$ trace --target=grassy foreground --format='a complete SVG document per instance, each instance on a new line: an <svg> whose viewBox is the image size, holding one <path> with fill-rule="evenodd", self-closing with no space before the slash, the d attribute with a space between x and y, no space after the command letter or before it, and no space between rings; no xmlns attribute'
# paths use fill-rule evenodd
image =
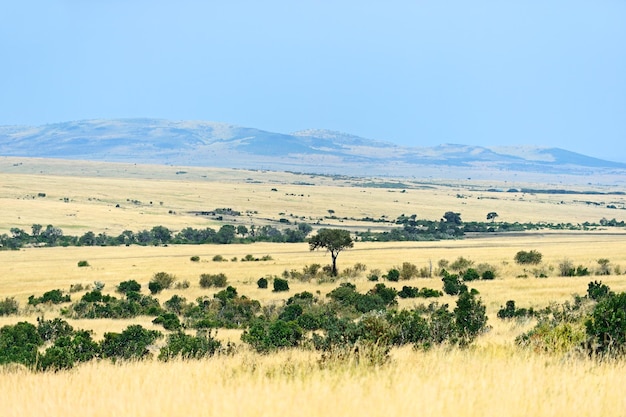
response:
<svg viewBox="0 0 626 417"><path fill-rule="evenodd" d="M623 387L626 382L626 363L599 363L588 360L564 360L498 347L487 347L463 351L438 349L422 353L408 349L394 351L392 363L378 368L348 364L332 364L320 368L316 355L301 350L282 352L268 356L244 352L231 357L218 357L196 362L144 362L116 365L106 362L88 364L69 372L36 374L20 370L0 372L0 401L5 417L32 415L61 416L71 415L92 416L155 416L223 415L234 416L309 416L332 415L359 416L503 416L623 416L626 406Z"/></svg>
<svg viewBox="0 0 626 417"><path fill-rule="evenodd" d="M496 280L472 282L486 306L491 331L479 337L469 350L437 348L424 352L406 348L391 350L391 361L382 367L334 362L320 364L320 353L299 349L262 356L241 345L234 355L195 361L117 363L94 361L65 372L36 373L14 366L0 368L0 415L5 416L155 416L221 415L234 416L332 415L367 416L625 416L626 361L599 362L585 357L548 356L516 347L512 341L534 323L498 320L495 313L510 298L521 307L541 307L570 299L572 294L584 294L589 280L600 279L615 291L626 291L626 256L623 232L601 231L595 233L541 233L435 242L357 243L338 257L340 270L361 263L384 272L407 261L426 268L442 259L453 261L460 256L496 267ZM403 213L436 219L447 210L462 212L464 220L484 220L486 213L495 209L504 221L582 222L615 217L623 212L607 208L608 203L624 207L623 195L552 195L486 192L491 184L414 185L404 193L399 189L373 188L348 180L262 172L190 170L186 180L178 180L178 168L170 167L171 176L162 178L162 166L135 175L133 171L147 168L98 166L103 171L96 177L37 175L44 167L38 162L29 173L6 175L0 187L0 232L7 234L12 227L30 228L33 223L54 224L75 235L90 230L114 234L126 229L137 230L161 224L171 228L216 226L212 220L190 214L194 210L222 207L255 211L251 218L239 219L242 223L303 217L314 222L334 209L339 217L394 218ZM218 291L199 287L198 279L201 273L224 273L239 292L266 305L279 305L296 292L309 291L323 297L341 282L291 282L288 295L257 289L256 279L315 263L327 264L329 256L323 252L310 252L306 244L263 244L201 246L28 248L18 251L0 251L0 298L15 297L23 308L29 296L57 288L67 291L72 284L106 283L105 291L111 292L120 281L135 279L145 288L153 273L163 270L191 283L190 289L165 291L157 297L162 303L176 293L192 300ZM95 340L110 331L121 331L131 323L162 331L149 317L141 316L130 320L68 320L76 328L93 330ZM564 258L593 270L599 258L607 258L623 272L607 276L559 277L556 271ZM540 267L549 278L534 279L533 267L523 267L512 262L516 251L537 249L545 256ZM0 317L0 326L25 320L34 323L42 313L47 320L59 315L59 307L42 306L39 310L22 310L21 315ZM399 289L404 285L441 289L441 279L434 277L385 284ZM220 339L240 343L241 330L219 330ZM363 275L349 280L364 292L374 285ZM232 261L248 254L273 257L269 262ZM361 222L324 219L333 227L361 226ZM428 301L400 300L401 309ZM214 255L222 255L228 262L211 262ZM453 304L455 299L446 295L438 301ZM88 260L90 267L78 268L80 260ZM200 256L200 262L190 262L190 256ZM495 184L504 189L515 185Z"/></svg>

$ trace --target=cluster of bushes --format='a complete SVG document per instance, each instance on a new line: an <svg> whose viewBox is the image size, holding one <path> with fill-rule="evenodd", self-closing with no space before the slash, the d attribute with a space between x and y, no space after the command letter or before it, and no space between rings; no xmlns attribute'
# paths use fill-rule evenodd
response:
<svg viewBox="0 0 626 417"><path fill-rule="evenodd" d="M455 308L451 312L447 304L441 305L434 303L409 310L399 310L395 308L397 291L382 284L377 284L365 294L357 292L355 286L349 283L343 283L326 295L331 301L325 304L307 292L297 294L290 298L281 309L258 317L242 335L242 340L261 353L285 347L312 346L323 353L323 359L338 355L349 355L368 353L367 358L378 361L385 360L390 347L411 344L423 348L444 343L466 346L472 342L476 336L486 329L487 319L484 306L474 291L460 293ZM308 338L307 331L313 331Z"/></svg>
<svg viewBox="0 0 626 417"><path fill-rule="evenodd" d="M28 300L28 304L35 306L39 304L45 303L58 304L69 302L72 300L69 294L64 294L60 289L55 289L46 292L40 297L36 297L33 295L29 296Z"/></svg>
<svg viewBox="0 0 626 417"><path fill-rule="evenodd" d="M403 286L402 290L397 293L400 298L434 298L443 296L443 292L436 290L424 287L420 289L416 287L407 286Z"/></svg>
<svg viewBox="0 0 626 417"><path fill-rule="evenodd" d="M516 309L513 301L507 302L507 307L500 310L498 317L507 318L521 316L521 311L526 311L527 315L534 315L539 322L529 331L519 336L516 341L519 345L528 347L538 351L563 354L578 352L590 355L615 357L626 355L626 293L622 292L617 294L611 291L609 287L596 280L588 284L587 294L583 296L574 296L572 302L568 301L562 304L554 304L540 310L524 309Z"/></svg>
<svg viewBox="0 0 626 417"><path fill-rule="evenodd" d="M99 359L109 359L113 361L145 359L152 356L151 349L156 340L162 337L162 333L146 329L139 325L131 325L120 333L111 332L105 333L103 339L99 342L94 341L90 331L76 330L64 320L57 318L53 320L38 319L38 326L25 322L0 327L0 364L17 363L34 370L44 371L49 370L55 371L72 368L79 363ZM195 337L179 332L169 334L166 344L159 349L158 359L165 361L178 357L187 358L198 358L211 356L219 352L222 348L221 342L215 339L209 332L199 332Z"/></svg>

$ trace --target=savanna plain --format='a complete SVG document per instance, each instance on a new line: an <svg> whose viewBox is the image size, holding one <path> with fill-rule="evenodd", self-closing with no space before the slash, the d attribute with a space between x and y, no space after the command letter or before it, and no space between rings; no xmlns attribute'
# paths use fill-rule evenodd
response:
<svg viewBox="0 0 626 417"><path fill-rule="evenodd" d="M488 328L468 347L441 345L427 349L391 348L388 361L376 365L355 359L323 362L318 351L301 347L260 354L241 341L241 329L218 329L216 338L234 345L230 352L199 360L92 361L63 372L35 372L20 366L0 367L0 406L2 416L67 415L100 416L206 415L253 416L385 415L456 416L626 416L626 362L621 359L599 359L583 354L558 355L521 347L514 340L535 325L534 318L503 320L496 315L509 299L522 307L538 309L585 294L590 280L600 280L616 292L626 291L626 229L597 227L586 230L541 230L447 240L412 242L356 242L338 255L339 270L365 265L361 272L333 280L290 280L288 293L259 288L256 280L315 264L327 265L331 257L323 251L310 251L307 243L267 243L212 245L36 247L0 251L0 299L13 296L20 304L20 314L0 317L0 326L60 316L60 306L49 305L28 306L28 297L58 288L67 291L75 284L90 285L97 281L113 293L117 283L134 279L145 287L156 272L165 271L190 284L188 288L166 289L155 296L163 303L176 293L190 300L215 294L219 289L199 286L201 273L223 273L234 288L267 308L282 306L290 295L307 291L322 299L341 283L350 282L362 293L375 285L367 277L372 270L386 271L407 262L428 270L461 257L495 267L496 279L471 282L486 307ZM395 219L402 215L438 221L446 211L460 213L463 221L485 221L487 213L497 212L496 222L596 223L603 219L624 220L626 197L610 186L585 186L407 179L400 180L325 176L294 173L160 166L146 166L7 158L0 160L0 235L18 227L28 231L33 224L54 225L70 236L89 232L117 235L126 230L138 231L162 225L175 232L187 227L219 227L225 222L250 226L309 223L315 231L322 227L358 231L390 229L394 223L362 221L366 219ZM134 324L163 332L163 327L152 323L152 317L141 316L131 319L66 319L75 328L91 330L96 340ZM531 268L514 262L517 251L540 251L542 278L536 278ZM441 276L384 283L399 290L406 285L442 290ZM561 277L557 270L565 259L589 269L591 276ZM522 192L522 188L543 189L569 188L586 193L557 194ZM218 208L229 208L243 214L234 218L201 215ZM594 276L599 259L610 259L610 275ZM399 310L429 301L412 298L399 300ZM453 305L455 298L445 295L436 301ZM248 254L266 260L240 262ZM217 254L226 261L215 262ZM77 265L85 259L87 267Z"/></svg>

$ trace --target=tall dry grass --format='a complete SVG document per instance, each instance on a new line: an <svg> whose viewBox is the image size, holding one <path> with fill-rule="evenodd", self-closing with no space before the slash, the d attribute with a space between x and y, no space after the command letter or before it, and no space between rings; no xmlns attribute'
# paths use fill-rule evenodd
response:
<svg viewBox="0 0 626 417"><path fill-rule="evenodd" d="M6 417L44 415L53 417L70 415L93 416L155 416L223 415L234 416L313 416L334 415L357 416L549 416L624 416L626 405L623 389L626 378L625 362L599 363L584 359L564 360L502 348L462 350L441 349L424 352L405 349L394 351L392 362L381 367L346 365L319 367L317 356L305 350L288 351L266 356L245 352L229 357L218 357L202 361L158 363L150 362L115 364L104 362L83 365L70 372L35 374L18 370L0 373L0 402L3 406L2 414Z"/></svg>

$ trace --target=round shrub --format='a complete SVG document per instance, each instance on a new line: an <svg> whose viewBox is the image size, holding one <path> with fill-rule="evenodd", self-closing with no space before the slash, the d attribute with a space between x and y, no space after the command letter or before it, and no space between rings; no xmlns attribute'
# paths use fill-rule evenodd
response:
<svg viewBox="0 0 626 417"><path fill-rule="evenodd" d="M136 292L140 292L141 290L141 286L137 281L133 280L129 280L127 281L122 282L117 286L117 290L119 293L126 294L131 291Z"/></svg>
<svg viewBox="0 0 626 417"><path fill-rule="evenodd" d="M273 292L289 291L289 288L288 281L284 279L279 278L275 278L273 282Z"/></svg>
<svg viewBox="0 0 626 417"><path fill-rule="evenodd" d="M269 288L268 287L268 281L266 278L262 277L257 280L257 282L258 288L263 289Z"/></svg>
<svg viewBox="0 0 626 417"><path fill-rule="evenodd" d="M487 270L483 272L482 277L483 280L491 280L495 279L495 273L491 270Z"/></svg>

